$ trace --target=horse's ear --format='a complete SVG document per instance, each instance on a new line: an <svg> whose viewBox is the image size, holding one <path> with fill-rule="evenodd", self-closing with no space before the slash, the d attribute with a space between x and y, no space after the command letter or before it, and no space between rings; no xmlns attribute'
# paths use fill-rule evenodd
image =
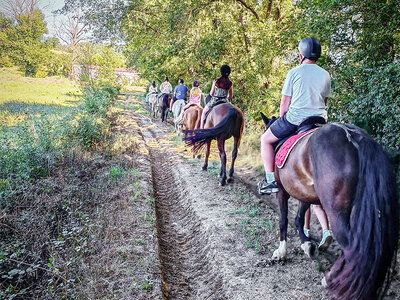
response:
<svg viewBox="0 0 400 300"><path fill-rule="evenodd" d="M262 119L265 124L265 125L269 125L268 124L270 120L267 118L269 117L267 117L261 112L260 112Z"/></svg>

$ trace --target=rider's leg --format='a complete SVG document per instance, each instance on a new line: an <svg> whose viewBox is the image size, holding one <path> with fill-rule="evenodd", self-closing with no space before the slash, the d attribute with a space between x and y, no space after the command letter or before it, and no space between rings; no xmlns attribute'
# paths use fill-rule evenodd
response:
<svg viewBox="0 0 400 300"><path fill-rule="evenodd" d="M205 106L202 112L201 118L200 129L203 129L204 127L204 117L206 113L209 109L208 106Z"/></svg>
<svg viewBox="0 0 400 300"><path fill-rule="evenodd" d="M310 223L311 216L311 212L310 208L306 211L305 215L304 224L304 232L307 237L309 237Z"/></svg>
<svg viewBox="0 0 400 300"><path fill-rule="evenodd" d="M275 168L274 160L275 152L274 154L273 144L278 141L278 138L272 133L270 129L268 129L261 137L261 157L266 175L266 177L272 178L270 177L275 175L274 174L274 166ZM268 180L268 182L271 182L275 180L273 176L272 180Z"/></svg>
<svg viewBox="0 0 400 300"><path fill-rule="evenodd" d="M329 223L327 217L327 216L321 205L313 205L313 210L319 221L323 230L323 235L321 240L319 244L319 249L323 250L327 248L330 244L332 242L332 238L331 233L329 229Z"/></svg>
<svg viewBox="0 0 400 300"><path fill-rule="evenodd" d="M274 161L275 152L274 154L273 144L278 141L278 138L273 134L269 128L261 137L261 156L265 172L265 177L258 185L260 194L268 194L280 191L279 190L278 186L275 180L274 171L275 164Z"/></svg>

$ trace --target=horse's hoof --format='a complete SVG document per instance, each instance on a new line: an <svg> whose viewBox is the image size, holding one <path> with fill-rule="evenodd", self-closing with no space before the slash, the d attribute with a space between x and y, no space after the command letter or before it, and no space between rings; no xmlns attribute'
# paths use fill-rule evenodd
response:
<svg viewBox="0 0 400 300"><path fill-rule="evenodd" d="M202 169L203 171L207 171L207 167L203 166Z"/></svg>
<svg viewBox="0 0 400 300"><path fill-rule="evenodd" d="M227 180L228 183L232 183L234 180L234 178L233 177L229 177Z"/></svg>
<svg viewBox="0 0 400 300"><path fill-rule="evenodd" d="M321 281L322 286L325 288L327 288L327 284L326 277L324 276Z"/></svg>
<svg viewBox="0 0 400 300"><path fill-rule="evenodd" d="M226 181L224 181L226 180L222 181L218 184L221 186L225 186L226 185Z"/></svg>
<svg viewBox="0 0 400 300"><path fill-rule="evenodd" d="M201 154L197 155L197 158L200 159L201 159Z"/></svg>
<svg viewBox="0 0 400 300"><path fill-rule="evenodd" d="M315 260L318 256L319 252L317 247L312 242L308 241L306 242L305 242L301 245L301 249L303 250L305 254L313 260Z"/></svg>
<svg viewBox="0 0 400 300"><path fill-rule="evenodd" d="M275 250L272 257L273 260L282 261L286 260L287 250L287 248L286 241L281 241L278 249Z"/></svg>

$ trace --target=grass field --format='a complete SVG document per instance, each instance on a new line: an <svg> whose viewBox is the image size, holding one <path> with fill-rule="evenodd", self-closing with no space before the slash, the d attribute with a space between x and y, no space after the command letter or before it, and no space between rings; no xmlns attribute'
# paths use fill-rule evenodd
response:
<svg viewBox="0 0 400 300"><path fill-rule="evenodd" d="M13 126L24 121L32 116L40 116L46 114L50 114L61 113L75 107L80 100L78 96L81 94L79 87L76 83L72 82L65 78L56 77L40 78L23 77L21 72L14 68L0 68L0 126Z"/></svg>
<svg viewBox="0 0 400 300"><path fill-rule="evenodd" d="M0 68L0 105L7 103L11 103L15 102L27 104L53 105L62 106L76 106L77 96L79 93L80 95L79 86L65 78L58 77L38 78L23 77L21 72L14 68Z"/></svg>

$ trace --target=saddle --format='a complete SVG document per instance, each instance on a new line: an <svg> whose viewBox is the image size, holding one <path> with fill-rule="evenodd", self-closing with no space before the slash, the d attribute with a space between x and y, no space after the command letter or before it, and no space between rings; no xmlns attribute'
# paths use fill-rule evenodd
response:
<svg viewBox="0 0 400 300"><path fill-rule="evenodd" d="M297 130L293 134L286 137L277 141L274 145L275 154L276 153L277 153L281 146L291 137L305 132L318 127L323 127L321 126L327 123L323 117L315 116L311 116L303 121L302 123L297 126Z"/></svg>
<svg viewBox="0 0 400 300"><path fill-rule="evenodd" d="M228 103L224 100L218 100L213 104L215 105L210 106L208 111L205 113L204 118L203 124L205 124L207 118L210 113L215 106L225 103ZM222 98L225 99L225 98L226 97Z"/></svg>

